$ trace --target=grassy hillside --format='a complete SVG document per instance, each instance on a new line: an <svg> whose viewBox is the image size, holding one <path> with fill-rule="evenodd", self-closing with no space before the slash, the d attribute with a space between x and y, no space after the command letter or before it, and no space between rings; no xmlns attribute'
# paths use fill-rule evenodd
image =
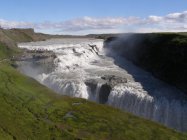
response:
<svg viewBox="0 0 187 140"><path fill-rule="evenodd" d="M21 42L40 41L45 40L50 38L53 36L39 33L35 33L33 29L0 29L0 42L2 42L8 46L9 47L16 47L16 43Z"/></svg>
<svg viewBox="0 0 187 140"><path fill-rule="evenodd" d="M24 76L11 66L11 61L7 59L3 61L2 60L10 57L17 52L12 48L7 47L5 44L1 44L0 47L0 140L27 140L25 139L34 140L60 140L64 139L71 140L82 140L86 139L95 140L145 140L187 140L187 135L175 131L167 128L159 124L140 118L105 105L101 105L81 99L58 95L52 91L37 82L31 78Z"/></svg>

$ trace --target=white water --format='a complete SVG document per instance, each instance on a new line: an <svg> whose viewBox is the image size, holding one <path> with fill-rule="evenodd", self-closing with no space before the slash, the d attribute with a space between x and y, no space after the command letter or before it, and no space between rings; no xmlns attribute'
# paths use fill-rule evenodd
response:
<svg viewBox="0 0 187 140"><path fill-rule="evenodd" d="M158 80L153 77L148 73L138 68L126 60L119 57L115 58L121 62L123 69L116 65L113 59L106 56L105 51L103 48L103 40L95 39L62 39L58 40L51 40L43 42L29 43L20 44L19 47L22 48L26 48L31 50L36 49L51 50L55 52L57 56L55 62L56 66L55 70L50 73L43 73L42 71L38 72L38 69L29 68L29 64L21 66L21 71L30 76L33 77L43 84L61 94L75 97L79 97L99 102L100 95L100 89L102 85L99 80L101 76L106 75L114 75L126 77L129 81L127 83L121 84L116 85L111 91L108 98L107 104L133 113L140 116L154 120L163 124L169 127L174 128L181 131L187 131L187 106L186 97L176 89ZM85 81L89 79L95 79L99 82L95 85L97 85L94 90L90 87L85 84ZM98 49L94 48L92 49L88 44L96 45ZM32 70L32 74L30 71Z"/></svg>

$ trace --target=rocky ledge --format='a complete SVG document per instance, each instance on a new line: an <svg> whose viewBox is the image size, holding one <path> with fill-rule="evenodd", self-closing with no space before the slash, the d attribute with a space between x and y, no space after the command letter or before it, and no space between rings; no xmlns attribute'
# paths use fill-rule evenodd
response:
<svg viewBox="0 0 187 140"><path fill-rule="evenodd" d="M106 75L102 76L98 79L90 79L85 81L85 84L90 88L91 92L92 93L99 98L96 100L103 104L107 102L108 98L109 95L113 87L119 84L126 83L127 83L127 79L125 77L121 77L114 75ZM98 85L100 85L100 88L98 92L98 89ZM99 95L96 95L94 94L98 94Z"/></svg>
<svg viewBox="0 0 187 140"><path fill-rule="evenodd" d="M16 67L18 67L20 69L24 68L25 66L25 68L38 70L40 71L39 73L43 71L45 73L52 72L54 70L56 63L55 65L56 60L58 61L56 56L54 52L45 50L25 50L25 51L21 56L15 57L13 55L12 59L15 63L16 61Z"/></svg>
<svg viewBox="0 0 187 140"><path fill-rule="evenodd" d="M23 55L15 57L13 55L12 60L17 61L32 61L41 62L45 62L43 63L50 61L48 60L52 60L53 61L56 57L55 53L51 51L43 50L26 50L23 54Z"/></svg>

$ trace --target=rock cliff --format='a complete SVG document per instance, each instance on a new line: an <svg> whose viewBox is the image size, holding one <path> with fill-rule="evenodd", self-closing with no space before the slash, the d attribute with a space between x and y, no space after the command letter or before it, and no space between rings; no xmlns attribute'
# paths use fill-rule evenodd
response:
<svg viewBox="0 0 187 140"><path fill-rule="evenodd" d="M187 36L183 33L184 34L178 33L151 33L149 34L130 34L122 35L118 37L109 37L105 42L105 47L108 48L126 58L131 61L135 64L144 69L152 73L154 76L171 84L174 85L182 90L187 93L187 40Z"/></svg>

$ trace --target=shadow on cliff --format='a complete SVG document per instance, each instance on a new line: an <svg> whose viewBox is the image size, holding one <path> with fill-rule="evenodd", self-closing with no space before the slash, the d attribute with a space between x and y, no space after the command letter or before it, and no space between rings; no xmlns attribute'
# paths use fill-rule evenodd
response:
<svg viewBox="0 0 187 140"><path fill-rule="evenodd" d="M173 51L172 49L168 50L168 48L163 46L167 46L167 44L163 44L163 42L168 42L176 36L172 34L165 34L167 35L161 34L127 34L117 37L112 37L105 41L105 45L106 51L108 56L113 58L115 64L124 69L131 75L135 81L141 83L143 89L147 91L151 96L158 97L163 97L172 98L176 99L180 97L184 97L181 91L174 87L181 89L185 92L185 75L187 73L182 71L184 67L183 62L178 54L175 54L174 59L179 59L177 64L173 64L178 60L174 60L175 62L164 53L167 52ZM159 45L161 46L159 47L153 47ZM160 47L164 47L162 50ZM176 49L175 46L172 48Z"/></svg>

